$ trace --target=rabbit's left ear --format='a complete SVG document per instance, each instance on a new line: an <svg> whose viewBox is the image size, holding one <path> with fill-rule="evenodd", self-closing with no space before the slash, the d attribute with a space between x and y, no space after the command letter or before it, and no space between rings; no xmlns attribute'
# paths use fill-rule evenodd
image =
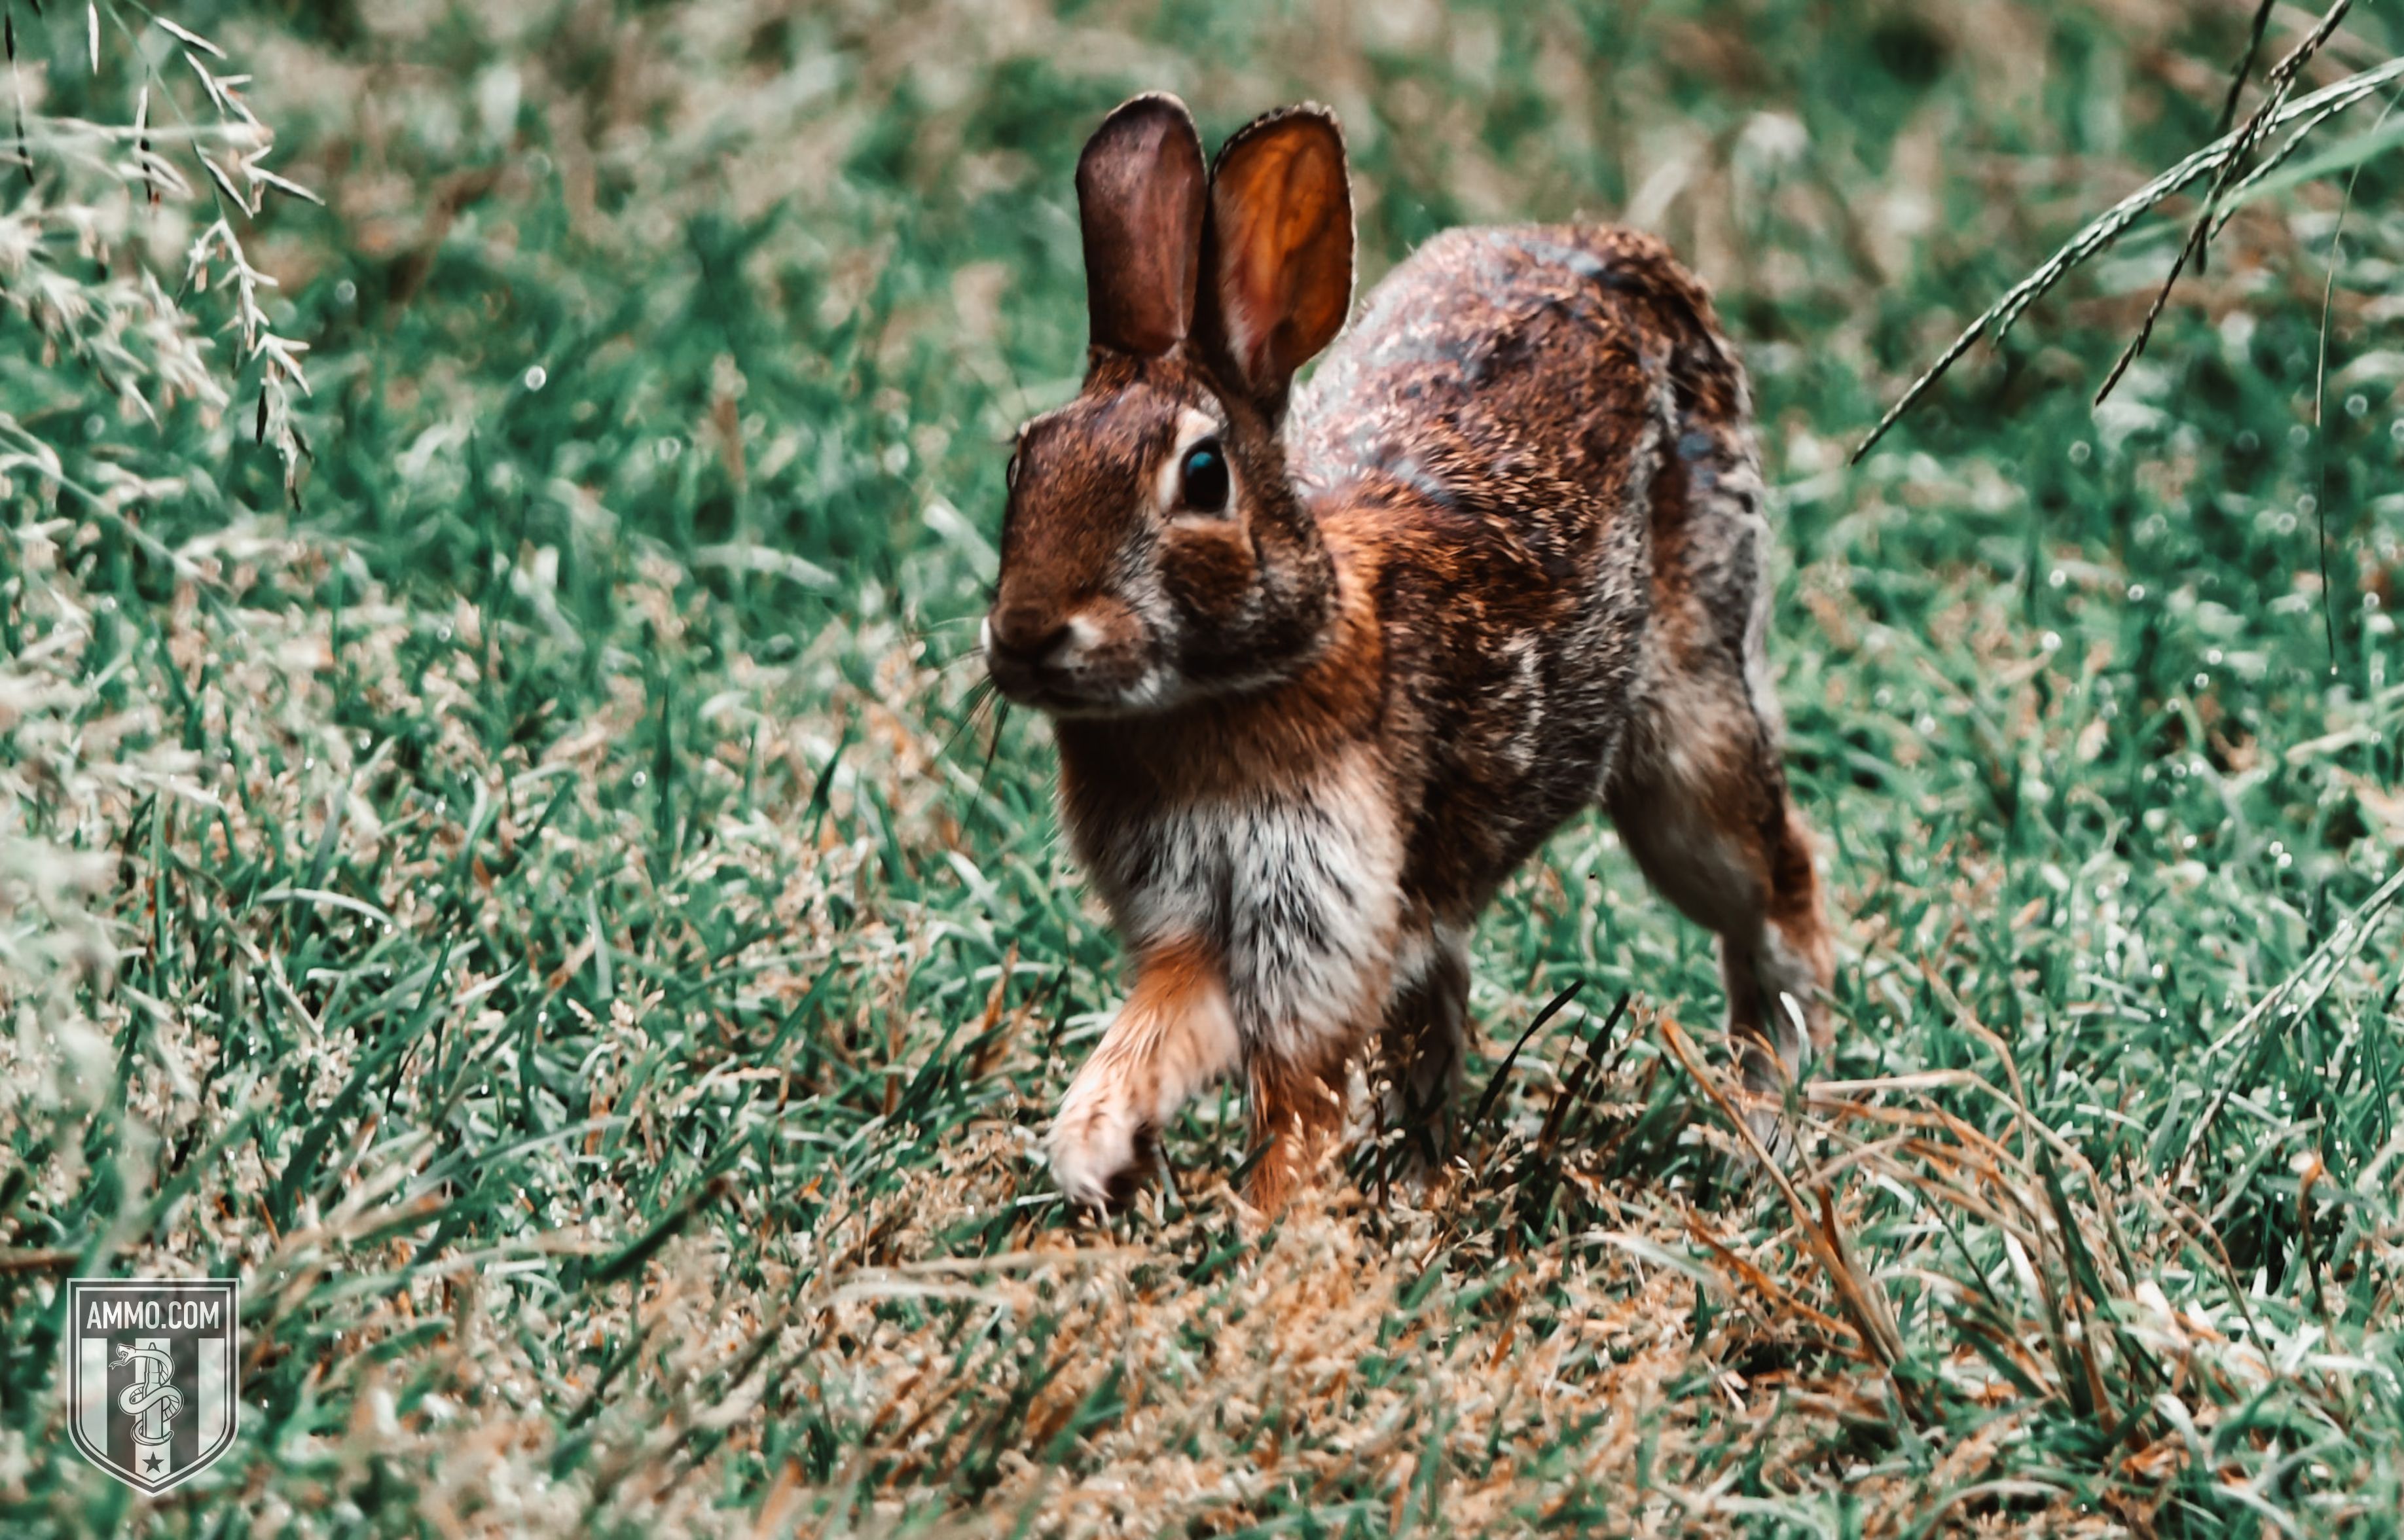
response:
<svg viewBox="0 0 2404 1540"><path fill-rule="evenodd" d="M1223 147L1212 170L1209 221L1204 248L1205 334L1218 346L1251 395L1273 416L1280 411L1293 373L1330 341L1344 324L1350 301L1354 254L1353 215L1342 132L1329 109L1307 104L1265 114L1237 132Z"/></svg>

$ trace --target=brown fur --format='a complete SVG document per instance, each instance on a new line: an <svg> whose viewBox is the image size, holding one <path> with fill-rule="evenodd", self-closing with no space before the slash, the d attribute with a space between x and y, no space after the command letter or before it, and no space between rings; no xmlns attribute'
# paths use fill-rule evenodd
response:
<svg viewBox="0 0 2404 1540"><path fill-rule="evenodd" d="M1467 978L1464 939L1502 880L1566 818L1600 800L1655 885L1722 937L1732 1026L1754 1044L1747 1073L1771 1087L1825 1034L1824 994L1833 964L1806 834L1788 797L1762 660L1767 529L1745 382L1699 284L1650 236L1584 226L1454 230L1427 244L1386 279L1288 409L1291 375L1341 319L1351 280L1350 205L1334 119L1316 108L1274 113L1233 139L1213 169L1195 298L1170 293L1183 261L1147 243L1186 241L1182 179L1200 154L1162 97L1122 107L1089 146L1079 185L1150 190L1085 214L1097 347L1081 397L1025 430L1014 463L987 658L1002 688L1056 716L1066 826L1139 960L1127 1008L1151 1053L1178 1056L1174 1079L1209 1067L1172 1043L1178 988L1159 983L1161 948L1214 959L1254 1109L1256 1200L1279 1202L1341 1124L1345 1061L1381 1042L1395 1110L1436 1119L1458 1076ZM1070 1102L1155 1123L1158 1081L1115 1026ZM1180 456L1222 449L1237 492L1223 513L1187 506ZM1074 1196L1091 1196L1118 1158L1063 1124L1053 1149ZM1167 347L1110 345L1127 315L1194 317Z"/></svg>

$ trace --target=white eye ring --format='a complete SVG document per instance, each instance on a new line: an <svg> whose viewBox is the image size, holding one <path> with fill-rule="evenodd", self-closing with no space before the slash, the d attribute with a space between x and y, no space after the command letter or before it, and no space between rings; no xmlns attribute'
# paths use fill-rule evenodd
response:
<svg viewBox="0 0 2404 1540"><path fill-rule="evenodd" d="M1196 409L1185 408L1180 414L1172 448L1158 470L1154 490L1157 508L1165 515L1174 518L1187 515L1181 507L1183 463L1192 450L1205 438L1223 437L1227 426ZM1234 517L1241 503L1241 486L1229 461L1229 491L1224 507L1212 513L1191 515L1197 519L1217 522Z"/></svg>

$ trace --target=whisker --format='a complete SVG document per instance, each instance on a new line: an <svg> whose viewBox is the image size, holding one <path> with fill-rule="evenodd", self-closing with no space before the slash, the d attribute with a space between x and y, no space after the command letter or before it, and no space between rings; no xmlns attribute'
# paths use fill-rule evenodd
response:
<svg viewBox="0 0 2404 1540"><path fill-rule="evenodd" d="M962 715L943 742L938 757L948 757L960 736L973 726L984 710L997 697L998 687L989 677L978 681L970 687Z"/></svg>
<svg viewBox="0 0 2404 1540"><path fill-rule="evenodd" d="M989 741L984 765L980 772L978 789L980 797L984 795L998 751L1000 739L1007 725L1011 710L1011 701L997 695L996 699L1001 699L992 736Z"/></svg>

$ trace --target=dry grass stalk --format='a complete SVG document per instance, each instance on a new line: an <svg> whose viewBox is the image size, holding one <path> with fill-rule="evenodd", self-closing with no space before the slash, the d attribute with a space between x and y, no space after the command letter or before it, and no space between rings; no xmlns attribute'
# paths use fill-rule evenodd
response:
<svg viewBox="0 0 2404 1540"><path fill-rule="evenodd" d="M2218 190L2229 173L2269 132L2300 123L2308 130L2404 78L2404 58L2359 72L2303 97L2270 106L2243 126L2185 158L2092 219L2051 256L1973 320L1908 388L1851 454L1857 465L1889 431L1980 339L1998 344L2028 308L2080 266L2104 250L2147 212L2200 178L2211 174ZM2280 152L2282 159L2294 151L2293 142ZM2200 239L2191 232L2189 245Z"/></svg>

